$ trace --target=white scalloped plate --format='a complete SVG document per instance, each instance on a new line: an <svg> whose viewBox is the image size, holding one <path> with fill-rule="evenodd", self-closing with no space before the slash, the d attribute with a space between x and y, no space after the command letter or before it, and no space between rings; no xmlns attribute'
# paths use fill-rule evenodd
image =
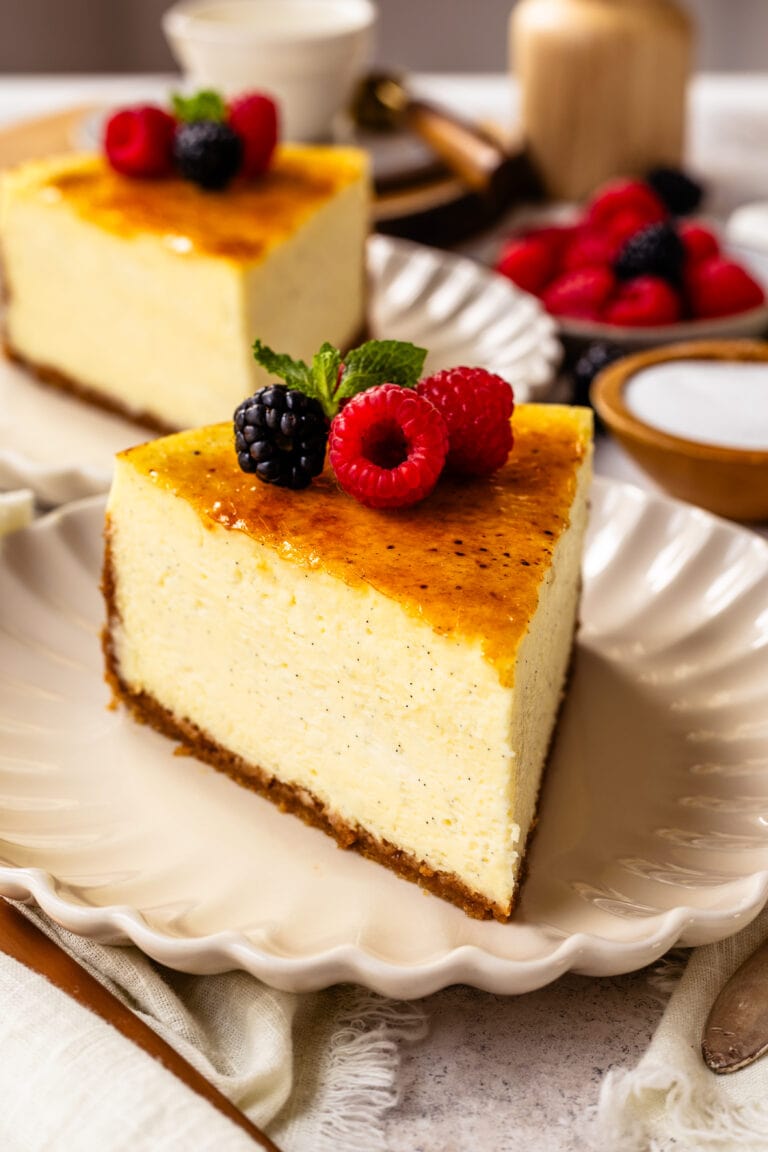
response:
<svg viewBox="0 0 768 1152"><path fill-rule="evenodd" d="M162 963L198 973L241 967L280 988L306 990L353 979L392 996L417 997L458 981L499 993L525 992L571 970L598 975L618 974L649 963L678 941L693 945L733 934L757 914L768 896L768 547L759 537L682 504L603 480L596 484L584 570L585 588L576 666L546 784L521 907L509 925L476 921L367 860L338 850L332 841L198 762L174 755L171 742L108 707L98 640L102 609L97 589L103 505L100 497L59 511L3 542L0 567L0 894L33 899L67 928L108 941L132 940Z"/></svg>
<svg viewBox="0 0 768 1152"><path fill-rule="evenodd" d="M429 370L463 364L483 365L511 382L519 401L542 399L550 389L561 354L554 324L537 300L470 259L382 236L372 236L369 241L368 265L371 294L370 322L374 335L411 340L429 348ZM147 429L38 383L28 373L0 356L0 487L29 487L43 503L54 505L108 490L115 452L147 438Z"/></svg>

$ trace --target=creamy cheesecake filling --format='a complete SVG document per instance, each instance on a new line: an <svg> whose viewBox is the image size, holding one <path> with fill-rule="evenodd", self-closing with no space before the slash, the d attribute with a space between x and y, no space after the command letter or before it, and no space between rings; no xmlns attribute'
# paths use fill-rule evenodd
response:
<svg viewBox="0 0 768 1152"><path fill-rule="evenodd" d="M579 470L576 491L567 528L555 547L551 565L540 591L538 605L527 632L518 649L514 686L515 704L512 714L511 744L513 751L516 788L515 817L522 831L520 846L521 853L535 817L541 778L565 688L577 619L581 585L580 571L584 537L588 521L591 463L589 459Z"/></svg>
<svg viewBox="0 0 768 1152"><path fill-rule="evenodd" d="M7 292L6 337L12 352L43 371L53 372L129 412L148 415L168 428L209 423L220 419L269 378L253 361L249 350L256 335L267 344L309 359L325 338L344 348L356 338L365 320L364 251L368 220L368 192L365 174L334 192L259 259L240 260L199 251L184 234L113 230L75 210L56 185L34 180L34 168L26 185L23 172L9 176L3 197L2 243ZM227 197L221 195L220 211L227 213Z"/></svg>
<svg viewBox="0 0 768 1152"><path fill-rule="evenodd" d="M455 877L503 917L510 911L521 854L533 819L541 771L563 687L574 624L589 468L582 466L570 526L559 539L528 630L520 643L514 686L502 687L497 668L484 657L480 640L437 635L430 626L374 590L295 563L246 534L203 521L192 506L120 458L108 510L111 559L115 576L111 645L120 680L129 693L145 693L178 718L193 722L212 740L251 765L310 793L342 820L396 846L436 871Z"/></svg>
<svg viewBox="0 0 768 1152"><path fill-rule="evenodd" d="M510 825L513 798L509 772L510 698L479 650L438 636L383 597L294 565L238 532L203 525L193 509L119 466L109 515L118 622L111 634L120 677L130 690L147 692L169 711L196 724L203 732L247 762L309 791L339 817L405 849L440 871L454 872L493 902L508 903L514 854Z"/></svg>

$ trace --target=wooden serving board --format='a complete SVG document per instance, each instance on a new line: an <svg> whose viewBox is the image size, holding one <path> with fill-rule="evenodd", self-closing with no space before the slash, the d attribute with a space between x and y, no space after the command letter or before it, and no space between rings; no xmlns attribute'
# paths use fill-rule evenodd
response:
<svg viewBox="0 0 768 1152"><path fill-rule="evenodd" d="M0 129L0 169L32 159L69 151L75 147L77 130L84 118L96 111L92 106L82 106L37 118L24 120Z"/></svg>

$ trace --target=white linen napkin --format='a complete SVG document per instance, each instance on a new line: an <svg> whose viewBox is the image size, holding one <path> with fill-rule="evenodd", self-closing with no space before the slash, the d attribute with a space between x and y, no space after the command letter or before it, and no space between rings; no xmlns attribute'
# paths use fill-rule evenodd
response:
<svg viewBox="0 0 768 1152"><path fill-rule="evenodd" d="M768 909L754 921L734 937L693 950L645 1055L634 1070L609 1072L601 1088L596 1124L598 1148L616 1152L720 1152L765 1152L768 1147L768 1056L733 1074L716 1075L706 1067L700 1053L701 1033L710 1010L725 981L768 935Z"/></svg>
<svg viewBox="0 0 768 1152"><path fill-rule="evenodd" d="M60 929L35 910L17 905L181 1054L287 1152L373 1152L384 1149L383 1118L397 1100L397 1076L400 1042L424 1035L425 1017L421 1006L390 1001L351 985L303 996L272 990L242 971L210 976L183 975L153 963L136 948L101 945ZM5 1152L237 1152L249 1152L255 1145L242 1131L114 1029L44 979L0 953L0 1147Z"/></svg>

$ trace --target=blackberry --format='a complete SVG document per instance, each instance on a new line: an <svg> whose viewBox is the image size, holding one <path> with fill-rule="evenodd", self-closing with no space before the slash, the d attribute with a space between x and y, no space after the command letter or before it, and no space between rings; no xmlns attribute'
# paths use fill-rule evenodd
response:
<svg viewBox="0 0 768 1152"><path fill-rule="evenodd" d="M614 272L619 279L630 280L640 276L655 276L668 281L675 287L679 287L685 255L685 248L673 225L667 221L651 224L632 235L621 248L614 261Z"/></svg>
<svg viewBox="0 0 768 1152"><path fill-rule="evenodd" d="M685 216L695 212L700 205L704 194L703 187L681 170L671 167L657 166L646 175L646 181L674 216Z"/></svg>
<svg viewBox="0 0 768 1152"><path fill-rule="evenodd" d="M240 404L234 414L235 444L239 466L245 472L254 474L264 482L294 489L306 488L323 469L330 425L319 401L296 389L275 383L261 389Z"/></svg>
<svg viewBox="0 0 768 1152"><path fill-rule="evenodd" d="M626 355L626 351L618 345L603 341L598 341L590 344L583 352L573 368L573 378L574 388L573 403L588 406L590 402L590 389L592 382L599 372L608 365Z"/></svg>
<svg viewBox="0 0 768 1152"><path fill-rule="evenodd" d="M175 134L173 150L174 159L181 175L206 190L213 191L221 190L228 185L240 169L243 158L243 144L241 138L227 124L210 119L179 124Z"/></svg>

